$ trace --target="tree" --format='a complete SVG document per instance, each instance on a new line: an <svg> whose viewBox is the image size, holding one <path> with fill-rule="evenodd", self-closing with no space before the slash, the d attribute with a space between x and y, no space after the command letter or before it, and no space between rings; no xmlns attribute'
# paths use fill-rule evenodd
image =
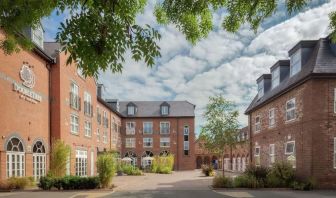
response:
<svg viewBox="0 0 336 198"><path fill-rule="evenodd" d="M101 184L103 188L105 188L109 187L112 181L112 179L116 171L117 162L116 161L116 155L114 154L109 153L99 154L96 164L97 162L97 170L100 181Z"/></svg>
<svg viewBox="0 0 336 198"><path fill-rule="evenodd" d="M209 102L206 107L204 117L206 120L205 124L202 126L200 136L201 139L205 140L205 148L212 152L216 153L222 157L223 169L223 177L225 172L224 167L224 154L227 147L231 149L234 147L237 142L238 130L239 126L238 119L238 112L234 103L225 99L222 95L217 95L209 98Z"/></svg>
<svg viewBox="0 0 336 198"><path fill-rule="evenodd" d="M68 159L70 155L70 150L71 150L70 146L65 144L63 141L59 140L55 140L52 144L50 156L50 168L48 174L49 174L56 177L60 177L65 176L66 172L66 166Z"/></svg>
<svg viewBox="0 0 336 198"><path fill-rule="evenodd" d="M157 43L161 37L157 30L147 25L142 26L136 23L136 17L143 12L148 0L30 0L0 0L0 27L6 33L6 37L0 41L0 47L8 54L19 51L20 47L27 49L33 49L33 44L18 33L28 26L36 27L41 23L41 19L50 15L54 10L58 14L70 10L71 17L61 23L55 39L63 45L62 50L70 53L67 63L76 62L83 69L84 75L97 76L99 71L110 69L114 72L121 72L125 60L126 52L130 51L133 59L137 61L143 60L149 66L153 66L156 59L160 57L160 49ZM276 13L278 4L282 0L251 0L247 1L235 0L162 0L157 3L154 13L159 24L164 25L173 24L185 35L187 40L194 44L201 39L206 37L213 28L213 13L221 9L227 9L227 14L222 22L222 27L229 32L236 32L242 25L248 23L255 32L264 20ZM310 0L286 0L287 12L291 14L304 8ZM336 12L331 12L330 17L330 26L333 40L336 41Z"/></svg>

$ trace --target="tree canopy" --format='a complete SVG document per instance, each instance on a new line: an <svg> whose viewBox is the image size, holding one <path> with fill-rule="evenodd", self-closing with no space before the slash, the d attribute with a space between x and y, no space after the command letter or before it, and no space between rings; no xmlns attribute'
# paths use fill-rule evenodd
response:
<svg viewBox="0 0 336 198"><path fill-rule="evenodd" d="M33 49L33 43L17 33L28 27L37 27L41 22L42 18L50 16L52 12L56 10L57 14L70 10L71 17L63 23L50 25L60 26L55 40L61 43L63 51L69 52L68 64L75 62L83 69L84 75L96 76L100 70L110 69L114 72L121 72L125 60L126 52L130 51L133 59L137 61L143 60L150 67L155 64L155 60L161 56L158 42L161 37L158 30L148 25L139 25L136 20L137 16L142 13L147 4L147 0L31 0L0 0L0 27L6 34L6 38L0 41L0 47L8 54L16 52L22 47L26 49ZM256 31L260 24L267 18L276 13L278 4L282 0L251 0L247 1L235 0L159 0L154 11L158 24L165 25L171 24L176 26L192 44L206 37L214 29L213 18L213 13L221 9L225 9L227 13L222 22L222 27L229 32L236 32L243 24L249 24L252 30ZM287 12L290 14L303 8L311 0L286 0ZM330 17L330 25L333 40L336 41L336 12L331 12Z"/></svg>

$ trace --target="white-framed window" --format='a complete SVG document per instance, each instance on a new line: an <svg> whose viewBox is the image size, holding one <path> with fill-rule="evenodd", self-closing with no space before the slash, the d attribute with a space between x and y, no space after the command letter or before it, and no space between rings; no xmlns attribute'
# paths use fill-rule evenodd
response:
<svg viewBox="0 0 336 198"><path fill-rule="evenodd" d="M333 166L336 170L336 137L334 137L334 146L333 159Z"/></svg>
<svg viewBox="0 0 336 198"><path fill-rule="evenodd" d="M108 143L108 133L106 129L104 130L103 131L103 143L106 143L104 144Z"/></svg>
<svg viewBox="0 0 336 198"><path fill-rule="evenodd" d="M87 93L89 92L84 92L84 114L90 116L94 115L93 114L92 103L91 94Z"/></svg>
<svg viewBox="0 0 336 198"><path fill-rule="evenodd" d="M269 111L269 127L274 127L275 125L275 108L271 108Z"/></svg>
<svg viewBox="0 0 336 198"><path fill-rule="evenodd" d="M103 126L106 128L108 128L109 122L108 124L109 121L108 116L106 111L104 109L103 114Z"/></svg>
<svg viewBox="0 0 336 198"><path fill-rule="evenodd" d="M160 147L170 147L170 138L168 137L161 137L160 140Z"/></svg>
<svg viewBox="0 0 336 198"><path fill-rule="evenodd" d="M168 115L169 111L169 107L165 105L161 106L161 114L164 115Z"/></svg>
<svg viewBox="0 0 336 198"><path fill-rule="evenodd" d="M135 133L135 122L126 122L126 135L134 135Z"/></svg>
<svg viewBox="0 0 336 198"><path fill-rule="evenodd" d="M125 138L125 147L128 148L135 148L135 144L136 140L135 138Z"/></svg>
<svg viewBox="0 0 336 198"><path fill-rule="evenodd" d="M70 107L76 110L80 110L80 102L79 91L79 87L76 83L72 82L71 81L70 88Z"/></svg>
<svg viewBox="0 0 336 198"><path fill-rule="evenodd" d="M8 142L6 148L6 174L7 178L14 177L21 177L25 176L25 155L23 143L22 144L21 140L15 137L12 137Z"/></svg>
<svg viewBox="0 0 336 198"><path fill-rule="evenodd" d="M87 176L87 151L83 150L76 150L76 165L75 163L76 176Z"/></svg>
<svg viewBox="0 0 336 198"><path fill-rule="evenodd" d="M135 115L135 106L131 105L127 107L127 114L130 115Z"/></svg>
<svg viewBox="0 0 336 198"><path fill-rule="evenodd" d="M336 87L334 90L334 113L336 113Z"/></svg>
<svg viewBox="0 0 336 198"><path fill-rule="evenodd" d="M184 155L189 155L189 127L190 126L186 125L184 127L184 145L183 147L184 151Z"/></svg>
<svg viewBox="0 0 336 198"><path fill-rule="evenodd" d="M254 152L255 164L256 166L260 166L260 146L255 146Z"/></svg>
<svg viewBox="0 0 336 198"><path fill-rule="evenodd" d="M79 116L75 115L76 114L71 114L70 123L71 129L71 133L76 134L80 133L79 132Z"/></svg>
<svg viewBox="0 0 336 198"><path fill-rule="evenodd" d="M85 136L87 137L91 137L92 135L92 126L91 122L87 121L85 121L85 126L84 124L85 132Z"/></svg>
<svg viewBox="0 0 336 198"><path fill-rule="evenodd" d="M46 175L46 157L45 148L42 142L40 141L38 141L34 144L33 149L33 174L35 181L38 181L41 177Z"/></svg>
<svg viewBox="0 0 336 198"><path fill-rule="evenodd" d="M42 27L40 25L35 28L33 28L31 29L32 33L32 38L31 38L33 42L37 44L39 47L43 49L44 48L43 43L44 42L43 31Z"/></svg>
<svg viewBox="0 0 336 198"><path fill-rule="evenodd" d="M290 76L292 76L298 73L299 71L300 73L301 67L301 51L299 48L290 58Z"/></svg>
<svg viewBox="0 0 336 198"><path fill-rule="evenodd" d="M270 144L269 147L269 158L270 156L269 161L270 164L268 165L272 166L272 165L275 161L275 144Z"/></svg>
<svg viewBox="0 0 336 198"><path fill-rule="evenodd" d="M153 138L143 138L143 147L153 147Z"/></svg>
<svg viewBox="0 0 336 198"><path fill-rule="evenodd" d="M160 122L160 134L169 134L170 132L170 122Z"/></svg>
<svg viewBox="0 0 336 198"><path fill-rule="evenodd" d="M258 84L258 98L261 98L264 94L264 80L261 80Z"/></svg>
<svg viewBox="0 0 336 198"><path fill-rule="evenodd" d="M280 82L280 67L278 67L272 71L272 89L278 86Z"/></svg>
<svg viewBox="0 0 336 198"><path fill-rule="evenodd" d="M153 122L144 122L143 125L143 134L152 134L153 132Z"/></svg>
<svg viewBox="0 0 336 198"><path fill-rule="evenodd" d="M184 141L184 149L185 151L189 150L189 141Z"/></svg>
<svg viewBox="0 0 336 198"><path fill-rule="evenodd" d="M288 155L293 155L295 152L295 141L288 141L287 143L286 141L285 148L285 154Z"/></svg>
<svg viewBox="0 0 336 198"><path fill-rule="evenodd" d="M286 103L286 121L290 121L295 119L296 102L295 98L293 98L289 100Z"/></svg>
<svg viewBox="0 0 336 198"><path fill-rule="evenodd" d="M98 127L96 135L97 137L97 142L100 142L100 129Z"/></svg>
<svg viewBox="0 0 336 198"><path fill-rule="evenodd" d="M185 125L187 126L184 126L184 135L189 135L189 126Z"/></svg>
<svg viewBox="0 0 336 198"><path fill-rule="evenodd" d="M257 116L255 119L255 132L259 132L261 129L261 120L260 116Z"/></svg>

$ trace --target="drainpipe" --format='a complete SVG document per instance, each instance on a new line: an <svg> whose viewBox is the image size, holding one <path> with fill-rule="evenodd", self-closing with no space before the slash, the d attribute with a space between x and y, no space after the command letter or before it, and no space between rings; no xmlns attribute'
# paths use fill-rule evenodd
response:
<svg viewBox="0 0 336 198"><path fill-rule="evenodd" d="M49 80L48 85L49 83L48 88L48 109L49 117L48 121L49 135L48 133L49 137L49 161L48 159L49 163L48 164L50 168L50 155L52 139L52 129L51 125L52 115L51 109L52 101L52 97L51 84L52 86L51 78L52 74L51 76L51 65L47 64L46 66L48 69L49 78L48 78Z"/></svg>
<svg viewBox="0 0 336 198"><path fill-rule="evenodd" d="M177 126L176 135L177 149L176 156L177 154L176 158L177 160L176 159L177 163L176 161L177 170L179 170L179 159L178 161L179 157L179 132L178 134L179 128L179 122L178 118L176 118Z"/></svg>

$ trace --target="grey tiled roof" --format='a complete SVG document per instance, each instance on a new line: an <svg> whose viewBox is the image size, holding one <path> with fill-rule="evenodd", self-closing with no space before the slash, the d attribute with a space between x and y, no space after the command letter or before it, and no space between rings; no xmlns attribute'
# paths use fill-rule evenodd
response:
<svg viewBox="0 0 336 198"><path fill-rule="evenodd" d="M336 76L336 55L333 53L329 38L322 38L317 40L313 46L313 50L310 55L307 61L302 67L300 72L291 77L287 76L279 85L266 93L259 99L257 95L250 104L248 108L246 109L245 114L249 114L250 112L263 105L266 104L281 95L304 82L307 79L312 76L320 76L331 75ZM308 42L310 45L315 41L302 41L299 43Z"/></svg>
<svg viewBox="0 0 336 198"><path fill-rule="evenodd" d="M55 42L44 42L44 50L49 56L54 57L55 57L57 51L60 50L60 46L61 47L59 43Z"/></svg>
<svg viewBox="0 0 336 198"><path fill-rule="evenodd" d="M194 117L195 115L194 111L195 107L195 105L187 101L120 101L119 104L119 112L125 117ZM129 103L131 102L136 105L137 109L135 116L128 116L127 113L127 104ZM160 110L160 105L165 102L166 102L170 105L169 114L168 116L162 116Z"/></svg>

